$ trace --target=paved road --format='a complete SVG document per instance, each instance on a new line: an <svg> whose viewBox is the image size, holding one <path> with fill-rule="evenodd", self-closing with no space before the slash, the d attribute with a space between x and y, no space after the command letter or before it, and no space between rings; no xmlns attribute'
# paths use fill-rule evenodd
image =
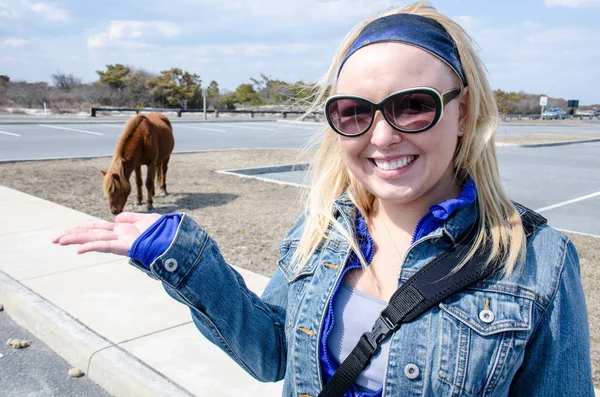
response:
<svg viewBox="0 0 600 397"><path fill-rule="evenodd" d="M497 133L498 136L531 135L542 134L547 135L558 134L556 135L565 134L598 135L600 135L600 123L593 122L593 123L578 125L555 125L557 126L549 125L513 125L503 124L499 126Z"/></svg>
<svg viewBox="0 0 600 397"><path fill-rule="evenodd" d="M122 132L125 120L109 119L91 122L71 123L45 123L41 120L25 124L3 124L0 117L0 161L7 161L108 156L112 156L117 141ZM176 143L175 153L236 149L283 148L303 148L309 139L321 126L314 123L288 123L273 121L243 122L197 122L176 120L173 125ZM547 134L563 134L568 133L590 135L600 135L600 125L590 125L577 126L511 125L502 125L497 133L501 136L512 135Z"/></svg>
<svg viewBox="0 0 600 397"><path fill-rule="evenodd" d="M6 312L0 312L0 396L21 397L111 397L108 393L86 377L72 378L67 375L67 371L71 368L68 363L36 338L28 331L18 325L10 318ZM32 341L32 345L27 348L18 350L6 345L6 341L10 338L26 339Z"/></svg>
<svg viewBox="0 0 600 397"><path fill-rule="evenodd" d="M44 159L112 156L118 139L123 130L123 122L118 123L44 124L0 124L0 161L31 160ZM311 123L302 124L267 121L263 122L206 122L202 123L178 122L173 124L175 139L175 153L237 149L288 148L303 148L311 135L321 126Z"/></svg>

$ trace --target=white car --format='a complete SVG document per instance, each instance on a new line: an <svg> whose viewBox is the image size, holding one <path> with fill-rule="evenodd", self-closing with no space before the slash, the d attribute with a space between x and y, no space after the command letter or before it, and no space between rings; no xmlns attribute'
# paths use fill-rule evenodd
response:
<svg viewBox="0 0 600 397"><path fill-rule="evenodd" d="M552 108L548 109L542 113L542 119L565 119L567 114L563 109L559 108Z"/></svg>

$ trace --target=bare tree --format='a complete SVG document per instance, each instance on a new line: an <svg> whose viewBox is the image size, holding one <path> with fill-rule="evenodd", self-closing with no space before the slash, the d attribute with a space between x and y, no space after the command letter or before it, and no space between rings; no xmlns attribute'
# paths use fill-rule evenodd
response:
<svg viewBox="0 0 600 397"><path fill-rule="evenodd" d="M67 74L58 70L51 75L54 87L64 90L70 90L78 86L82 85L82 79L71 74Z"/></svg>

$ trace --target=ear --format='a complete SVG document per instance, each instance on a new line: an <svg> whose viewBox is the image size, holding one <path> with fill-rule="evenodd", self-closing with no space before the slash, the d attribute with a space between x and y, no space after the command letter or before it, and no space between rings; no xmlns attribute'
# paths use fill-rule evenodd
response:
<svg viewBox="0 0 600 397"><path fill-rule="evenodd" d="M468 93L469 88L465 87L462 91L460 96L459 111L459 117L458 121L459 123L458 128L459 126L459 131L458 136L464 136L464 130L463 126L465 126L467 122L469 111L469 106L468 99L469 91Z"/></svg>
<svg viewBox="0 0 600 397"><path fill-rule="evenodd" d="M107 173L108 172L104 170L100 170L101 173L104 177Z"/></svg>

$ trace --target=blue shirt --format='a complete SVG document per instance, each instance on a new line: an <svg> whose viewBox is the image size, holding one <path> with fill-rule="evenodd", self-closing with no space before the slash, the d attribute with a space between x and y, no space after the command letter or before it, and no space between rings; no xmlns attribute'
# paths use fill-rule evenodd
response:
<svg viewBox="0 0 600 397"><path fill-rule="evenodd" d="M434 231L444 223L454 211L474 202L477 196L477 191L474 181L469 178L466 182L461 194L457 197L431 206L428 211L419 221L416 226L411 243L412 243ZM328 382L340 365L327 348L327 341L333 327L334 319L334 305L337 293L342 280L349 270L362 267L357 256L352 253L344 272L340 278L328 307L325 319L324 318L322 337L319 348L321 364L324 381ZM357 243L365 261L370 265L375 252L375 245L369 233L368 226L362 215L358 213L355 223ZM355 384L344 396L348 397L381 397L382 389L375 392L361 392Z"/></svg>
<svg viewBox="0 0 600 397"><path fill-rule="evenodd" d="M128 252L129 257L139 262L149 269L152 262L166 251L174 239L183 214L165 214L156 221L137 238Z"/></svg>

